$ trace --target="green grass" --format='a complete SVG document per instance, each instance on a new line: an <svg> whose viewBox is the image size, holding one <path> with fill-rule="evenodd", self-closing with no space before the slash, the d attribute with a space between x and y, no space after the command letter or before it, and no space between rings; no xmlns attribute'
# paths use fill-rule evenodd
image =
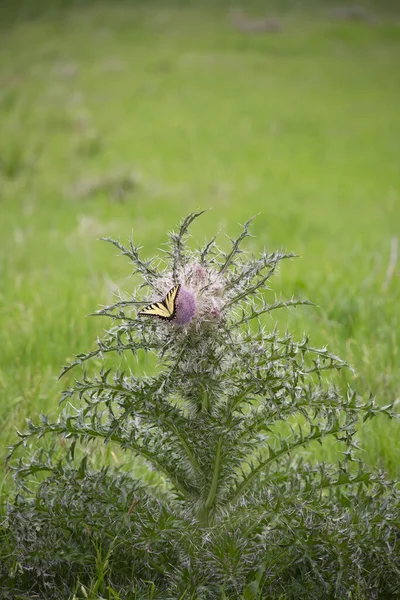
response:
<svg viewBox="0 0 400 600"><path fill-rule="evenodd" d="M399 265L388 278L391 245L400 232L399 105L400 15L387 5L380 13L369 7L373 22L338 20L326 8L273 7L270 11L281 16L281 34L247 35L237 31L230 21L228 2L215 6L204 3L91 3L84 7L36 12L10 11L1 32L0 59L0 328L0 456L28 416L35 417L41 411L54 414L65 382L56 382L62 365L76 352L88 350L106 323L84 317L109 301L117 287L130 290L129 263L117 259L111 247L95 240L103 235L127 238L133 229L135 239L144 245L149 256L165 242L166 232L190 211L201 206L214 208L193 229L199 244L219 227L234 236L238 223L259 212L250 249L286 247L303 257L286 265L273 283L273 292L310 298L319 306L281 315L281 327L288 323L300 334L309 331L315 344L324 344L354 365L356 376L346 376L365 396L371 391L385 404L399 397L400 372ZM400 461L399 426L381 420L361 432L367 460L395 475ZM253 15L265 12L254 3Z"/></svg>

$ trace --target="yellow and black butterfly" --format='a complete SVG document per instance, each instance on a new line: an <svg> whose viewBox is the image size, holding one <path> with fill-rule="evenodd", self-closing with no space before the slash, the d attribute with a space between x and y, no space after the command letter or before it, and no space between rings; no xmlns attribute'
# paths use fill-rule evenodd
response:
<svg viewBox="0 0 400 600"><path fill-rule="evenodd" d="M145 307L137 313L140 316L150 316L157 317L161 319L170 321L174 319L176 314L176 300L182 285L178 284L173 287L162 301L153 303Z"/></svg>

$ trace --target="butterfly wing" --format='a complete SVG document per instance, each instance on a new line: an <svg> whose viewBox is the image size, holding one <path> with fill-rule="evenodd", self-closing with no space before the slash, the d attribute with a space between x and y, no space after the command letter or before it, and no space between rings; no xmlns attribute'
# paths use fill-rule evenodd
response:
<svg viewBox="0 0 400 600"><path fill-rule="evenodd" d="M160 318L166 320L170 320L174 319L176 312L176 306L175 302L180 289L180 284L173 287L167 294L164 300L150 304L138 312L138 316L152 316Z"/></svg>
<svg viewBox="0 0 400 600"><path fill-rule="evenodd" d="M167 293L166 297L163 302L170 314L174 317L176 312L176 299L178 295L181 286L179 284L175 286Z"/></svg>
<svg viewBox="0 0 400 600"><path fill-rule="evenodd" d="M151 316L158 317L164 319L170 319L171 315L166 307L163 302L156 302L145 307L137 313L140 316Z"/></svg>

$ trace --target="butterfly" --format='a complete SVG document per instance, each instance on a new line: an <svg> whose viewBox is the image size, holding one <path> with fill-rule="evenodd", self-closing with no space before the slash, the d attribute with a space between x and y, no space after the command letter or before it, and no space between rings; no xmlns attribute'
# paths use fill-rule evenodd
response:
<svg viewBox="0 0 400 600"><path fill-rule="evenodd" d="M140 316L152 316L157 317L161 319L170 321L174 319L176 314L176 300L182 285L178 284L173 287L162 301L153 303L145 307L137 313Z"/></svg>

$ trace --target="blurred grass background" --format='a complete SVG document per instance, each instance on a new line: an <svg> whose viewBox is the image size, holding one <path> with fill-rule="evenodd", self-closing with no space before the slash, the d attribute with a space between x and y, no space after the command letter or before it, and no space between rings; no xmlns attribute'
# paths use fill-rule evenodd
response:
<svg viewBox="0 0 400 600"><path fill-rule="evenodd" d="M180 2L20 0L0 5L0 457L28 416L35 417L42 411L54 415L66 381L57 382L57 375L73 353L89 350L107 323L84 316L112 300L116 289L130 290L129 263L116 257L113 248L96 240L102 235L127 239L131 233L149 257L166 241L166 234L192 209L213 207L193 228L195 246L221 228L233 237L247 217L259 212L248 248L253 251L283 247L303 257L286 265L272 282L274 295L307 297L319 306L280 315L282 330L288 323L298 336L309 331L314 345L326 345L353 365L357 374L343 376L365 396L372 392L386 405L400 396L399 319L400 283L396 247L400 233L400 8L391 2L352 4L247 1L244 16L232 12L237 3L204 1ZM400 429L395 423L376 421L360 431L366 460L396 476L400 462ZM268 18L279 30L254 32L247 20Z"/></svg>

